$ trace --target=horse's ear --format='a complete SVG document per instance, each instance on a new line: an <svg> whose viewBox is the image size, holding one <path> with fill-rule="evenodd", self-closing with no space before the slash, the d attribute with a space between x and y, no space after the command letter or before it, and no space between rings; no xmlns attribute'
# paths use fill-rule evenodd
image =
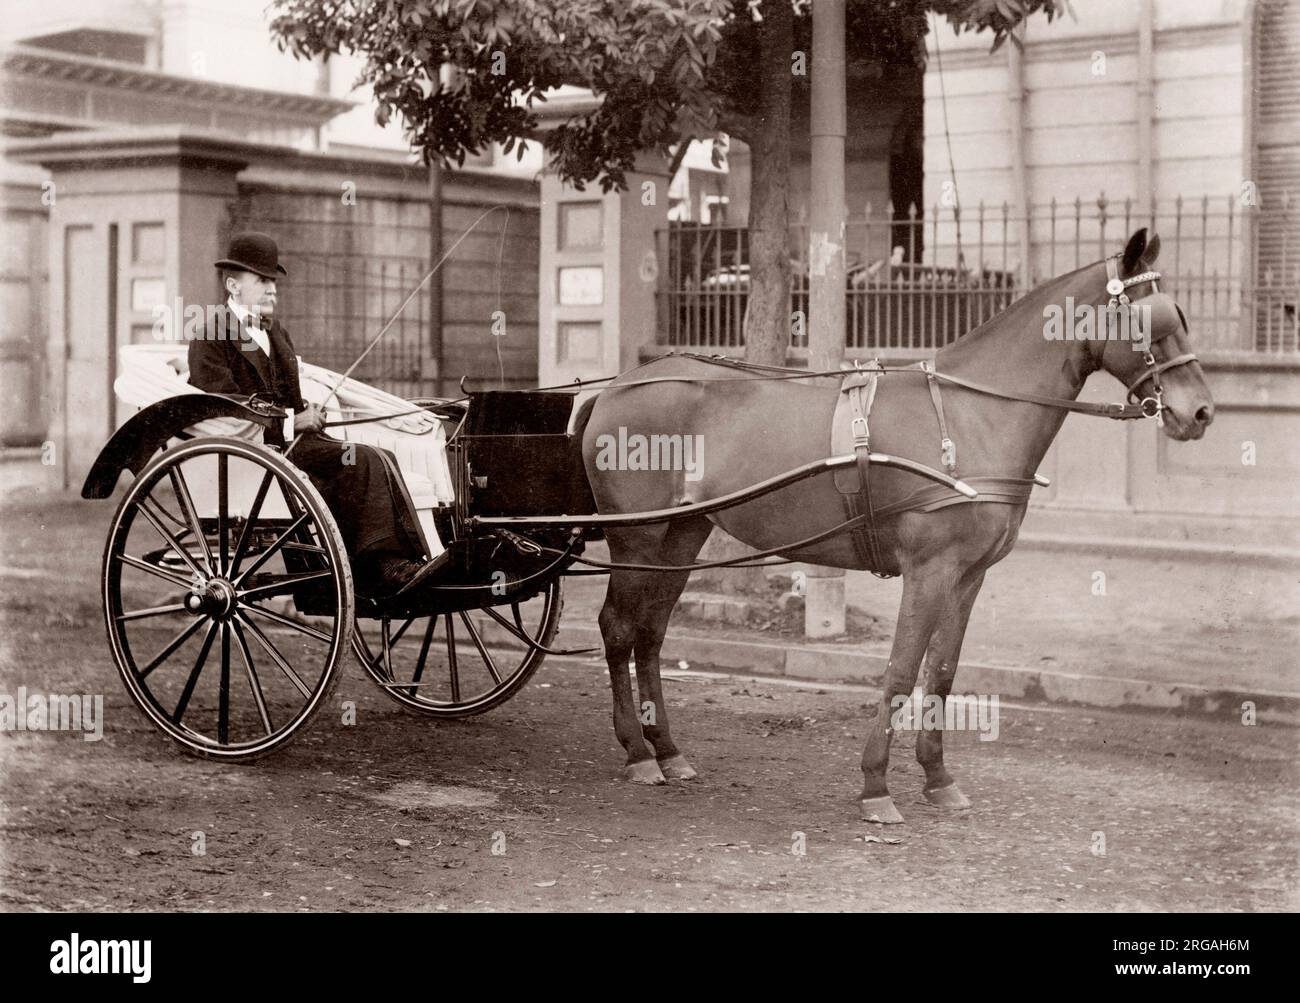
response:
<svg viewBox="0 0 1300 1003"><path fill-rule="evenodd" d="M1149 267L1155 263L1158 258L1160 250L1160 238L1158 234L1152 234L1148 242L1142 256L1143 262Z"/></svg>
<svg viewBox="0 0 1300 1003"><path fill-rule="evenodd" d="M1127 275L1133 273L1147 250L1147 229L1144 227L1135 232L1129 239L1122 256L1123 273Z"/></svg>

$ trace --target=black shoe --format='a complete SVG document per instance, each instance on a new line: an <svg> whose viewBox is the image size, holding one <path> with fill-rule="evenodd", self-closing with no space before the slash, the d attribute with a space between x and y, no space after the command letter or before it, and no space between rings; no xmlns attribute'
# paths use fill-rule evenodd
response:
<svg viewBox="0 0 1300 1003"><path fill-rule="evenodd" d="M397 591L399 596L408 592L416 590L425 584L440 570L450 562L451 556L450 551L443 551L435 557L422 562L409 562L418 566L415 574Z"/></svg>
<svg viewBox="0 0 1300 1003"><path fill-rule="evenodd" d="M436 558L422 562L387 554L383 554L364 561L361 570L361 592L372 598L395 598L412 590L425 582L448 562L450 555L445 551Z"/></svg>

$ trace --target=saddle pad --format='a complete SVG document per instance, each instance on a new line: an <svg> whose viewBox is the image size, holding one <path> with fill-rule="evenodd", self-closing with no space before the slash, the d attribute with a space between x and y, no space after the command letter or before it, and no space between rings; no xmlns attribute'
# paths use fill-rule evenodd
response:
<svg viewBox="0 0 1300 1003"><path fill-rule="evenodd" d="M879 372L867 370L852 370L847 373L841 385L831 423L830 456L853 455L855 447L852 424L855 416L854 397L857 401L857 410L869 421L871 405L874 398ZM842 494L855 495L863 489L857 465L833 471L833 478L836 489Z"/></svg>

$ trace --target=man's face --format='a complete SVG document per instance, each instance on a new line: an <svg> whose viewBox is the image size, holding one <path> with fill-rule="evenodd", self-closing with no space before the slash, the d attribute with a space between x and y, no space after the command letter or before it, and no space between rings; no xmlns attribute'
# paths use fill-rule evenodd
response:
<svg viewBox="0 0 1300 1003"><path fill-rule="evenodd" d="M274 315L277 295L276 281L251 272L243 271L227 277L227 289L234 301L247 309L255 315L269 318Z"/></svg>

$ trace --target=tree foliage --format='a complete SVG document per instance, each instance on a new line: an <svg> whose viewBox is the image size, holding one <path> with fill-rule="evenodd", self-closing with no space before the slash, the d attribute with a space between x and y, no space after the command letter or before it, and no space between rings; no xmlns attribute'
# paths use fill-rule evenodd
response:
<svg viewBox="0 0 1300 1003"><path fill-rule="evenodd" d="M751 141L760 127L763 81L755 80L766 6L790 2L795 15L794 48L811 53L811 0L274 0L273 31L282 47L304 58L329 53L355 53L366 59L360 82L372 86L381 125L396 115L405 123L413 147L428 161L456 162L497 142L509 149L539 135L538 109L556 87L567 84L589 89L599 100L595 107L574 113L549 132L545 142L561 178L578 186L597 180L604 190L621 189L640 149L667 150L687 137L712 138L728 133ZM849 0L845 40L850 60L888 65L922 62L930 11L959 29L991 32L996 49L1024 17L1039 10L1054 18L1069 0ZM439 72L444 65L458 70L445 79ZM791 74L790 86L807 86L800 78Z"/></svg>

